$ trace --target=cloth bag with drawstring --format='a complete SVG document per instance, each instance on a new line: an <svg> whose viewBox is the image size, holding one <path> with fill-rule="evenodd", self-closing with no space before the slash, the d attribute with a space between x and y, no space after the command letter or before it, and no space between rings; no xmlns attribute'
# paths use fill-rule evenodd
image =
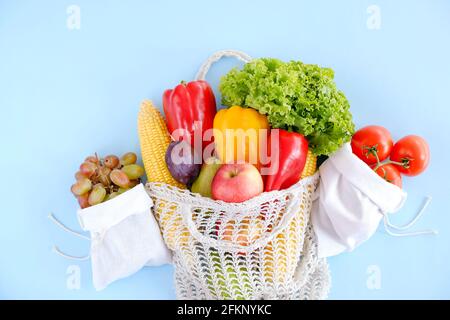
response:
<svg viewBox="0 0 450 320"><path fill-rule="evenodd" d="M90 254L94 287L99 291L115 280L126 277L136 272L146 265L156 266L171 263L171 254L164 243L158 225L151 211L153 203L142 184L135 187L115 198L101 204L78 211L79 222L83 230L91 232L91 247Z"/></svg>
<svg viewBox="0 0 450 320"><path fill-rule="evenodd" d="M389 224L388 215L399 211L405 202L408 195L402 189L384 180L372 169L352 152L351 145L348 143L343 146L320 166L320 182L313 205L311 216L314 229L318 242L318 257L327 257L337 255L343 252L351 251L372 236L378 228L380 221L384 219L385 226L389 234L396 236L436 233L432 231L423 231L399 234L389 231L389 228L402 229ZM428 203L428 201L413 221L416 222ZM407 227L409 227L414 223L410 223Z"/></svg>

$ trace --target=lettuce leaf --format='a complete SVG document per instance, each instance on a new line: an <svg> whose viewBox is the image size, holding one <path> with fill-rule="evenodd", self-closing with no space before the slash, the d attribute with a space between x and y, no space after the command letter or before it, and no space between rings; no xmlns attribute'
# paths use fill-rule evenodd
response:
<svg viewBox="0 0 450 320"><path fill-rule="evenodd" d="M297 61L284 62L271 58L262 58L251 61L244 66L242 70L233 69L221 79L219 87L222 95L222 104L226 106L238 105L253 108L266 115L272 127L296 131L302 134L308 139L310 147L316 155L330 155L346 142L350 141L351 137L354 132L354 125L350 111L350 106L344 94L336 88L333 70Z"/></svg>

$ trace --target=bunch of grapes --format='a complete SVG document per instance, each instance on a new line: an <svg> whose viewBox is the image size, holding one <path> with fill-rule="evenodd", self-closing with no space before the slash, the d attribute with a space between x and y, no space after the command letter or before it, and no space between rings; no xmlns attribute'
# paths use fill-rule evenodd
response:
<svg viewBox="0 0 450 320"><path fill-rule="evenodd" d="M109 155L104 158L100 158L96 155L87 157L84 162L80 165L79 171L75 175L76 183L71 186L71 191L78 200L79 204L82 209L110 200L140 183L140 177L144 174L144 170L140 165L136 164L137 158L135 153L130 152L123 155L120 159L114 155Z"/></svg>

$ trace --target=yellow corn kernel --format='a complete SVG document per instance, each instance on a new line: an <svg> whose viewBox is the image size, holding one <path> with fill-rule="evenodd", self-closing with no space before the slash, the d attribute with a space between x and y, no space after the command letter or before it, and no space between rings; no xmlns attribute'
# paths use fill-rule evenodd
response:
<svg viewBox="0 0 450 320"><path fill-rule="evenodd" d="M305 166L302 172L301 177L302 179L309 176L313 175L316 171L317 167L317 158L312 152L309 148L308 151Z"/></svg>

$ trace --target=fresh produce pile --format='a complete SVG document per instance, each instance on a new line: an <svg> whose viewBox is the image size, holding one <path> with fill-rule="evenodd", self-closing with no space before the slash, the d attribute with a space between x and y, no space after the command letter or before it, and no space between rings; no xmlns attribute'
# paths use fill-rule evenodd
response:
<svg viewBox="0 0 450 320"><path fill-rule="evenodd" d="M409 135L401 139L394 144L391 134L385 127L371 125L363 128L357 131L353 136L351 144L353 153L366 163L381 177L387 181L402 188L402 174L408 176L416 176L422 173L428 166L430 159L430 151L427 142L421 137L414 135Z"/></svg>
<svg viewBox="0 0 450 320"><path fill-rule="evenodd" d="M71 190L74 195L77 199L81 208L83 209L112 199L140 183L140 179L144 174L144 170L140 165L136 164L137 158L135 153L130 152L123 155L120 159L114 155L109 155L102 159L96 155L87 157L81 165L75 175L76 183L72 185Z"/></svg>
<svg viewBox="0 0 450 320"><path fill-rule="evenodd" d="M338 91L334 82L332 70L294 61L287 63L274 59L257 59L246 64L242 70L235 69L222 78L220 86L224 105L228 107L217 111L214 94L208 83L202 80L187 83L183 82L163 93L163 108L165 116L165 125L161 125L161 115L152 105L147 106L148 121L139 120L141 144L148 144L156 136L163 137L160 146L165 148L164 160L159 150L149 146L152 155L143 155L144 164L150 181L157 181L185 187L203 196L227 202L243 202L263 192L286 189L298 182L301 178L313 174L316 169L316 156L328 155L335 151L345 142L350 141L354 128L348 102L342 92ZM164 175L164 180L154 178L163 160L171 176ZM250 139L249 130L259 133L256 138ZM154 126L149 128L150 121Z"/></svg>
<svg viewBox="0 0 450 320"><path fill-rule="evenodd" d="M205 284L211 296L225 298L253 298L253 290L261 285L265 289L280 286L284 298L296 277L300 256L313 253L305 249L309 246L317 252L316 240L308 236L309 216L319 176L296 185L300 180L315 174L320 160L324 160L350 142L353 152L364 164L350 153L350 157L391 192L392 188L381 179L402 188L402 175L415 176L426 170L430 160L430 152L426 141L419 136L409 135L394 143L389 130L379 126L364 127L356 132L349 104L344 94L336 88L333 70L296 61L284 62L269 57L250 61L241 69L233 69L220 80L223 108L217 110L214 93L208 82L201 80L181 83L163 93L163 114L149 101L143 101L138 117L138 128L143 167L137 164L137 155L129 151L120 158L112 154L100 159L97 155L87 157L75 175L76 181L71 188L82 209L110 200L141 183L141 178L145 172L147 176L147 192L153 201L152 211L168 248L176 252L177 268L181 268L181 282L189 282L190 271L194 270L187 296L199 288L199 296L203 297ZM327 268L315 264L314 275L319 271L327 275ZM250 202L244 203L264 192L272 192ZM327 201L337 208L342 207L347 215L346 206L335 205L336 201ZM216 245L212 240L228 242L226 246ZM328 185L323 171L321 187ZM319 201L327 197L321 188ZM273 192L293 187L285 192ZM148 201L143 210L148 213ZM219 201L244 204L225 204ZM118 203L127 196L114 200ZM332 190L336 184L328 183ZM208 65L213 55L203 66ZM200 197L212 198L215 202ZM306 281L302 286L310 286Z"/></svg>
<svg viewBox="0 0 450 320"><path fill-rule="evenodd" d="M210 87L205 81L196 81L186 84L182 83L174 89L166 91L164 95L164 108L169 130L172 137L176 129L183 129L184 133L179 135L180 140L171 142L166 150L165 161L173 178L187 187L193 192L227 202L243 202L265 191L279 190L288 188L300 180L307 160L308 152L308 142L302 134L281 129L277 133L276 150L270 150L270 155L275 155L269 163L262 164L262 149L270 149L270 145L273 134L270 130L270 124L266 116L259 113L256 109L237 106L233 106L227 109L223 109L216 113L214 96ZM194 137L195 126L192 125L197 121L202 123L200 129L202 138L207 131L212 129L214 142L207 144L203 139L200 149L195 148ZM249 129L258 132L265 130L263 134L255 139L249 139L247 133ZM273 165L279 169L271 174L262 175L262 169ZM203 160L204 150L212 145L214 151L211 156ZM207 100L198 99L198 94ZM246 143L239 144L240 139ZM227 131L233 133L227 136ZM310 158L314 157L310 152Z"/></svg>
<svg viewBox="0 0 450 320"><path fill-rule="evenodd" d="M374 126L364 128L355 133L349 104L343 93L336 88L333 70L296 61L285 62L270 58L260 58L247 63L241 70L233 69L221 79L220 86L224 108L217 111L214 92L206 81L182 82L174 88L165 91L163 95L163 108L165 117L148 101L144 102L138 121L143 161L149 182L162 182L181 188L188 188L193 192L217 200L228 202L243 202L264 192L286 189L316 171L317 156L329 156L347 142L351 141L353 152L383 178L401 187L402 183L401 174L414 176L424 171L429 161L429 149L425 141L417 136L408 136L400 140L394 145L391 135L385 128ZM77 182L71 187L82 208L111 199L137 184L144 172L143 168L135 164L137 155L128 152L120 161L115 155L103 158L88 157L76 175ZM253 130L259 134L252 138L248 130Z"/></svg>

